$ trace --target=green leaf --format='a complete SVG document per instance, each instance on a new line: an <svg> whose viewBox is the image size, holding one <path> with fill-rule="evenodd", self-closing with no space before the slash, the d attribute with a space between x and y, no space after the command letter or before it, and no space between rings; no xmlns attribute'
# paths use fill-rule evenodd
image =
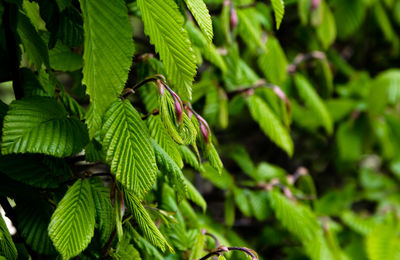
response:
<svg viewBox="0 0 400 260"><path fill-rule="evenodd" d="M360 27L365 17L366 13L366 5L363 0L354 0L350 1L346 0L335 0L331 2L334 13L336 25L338 32L338 36L341 38L346 38L352 36L356 30Z"/></svg>
<svg viewBox="0 0 400 260"><path fill-rule="evenodd" d="M341 218L343 222L353 230L362 235L367 235L376 227L376 223L374 219L372 218L365 218L361 217L350 211L346 211L341 214Z"/></svg>
<svg viewBox="0 0 400 260"><path fill-rule="evenodd" d="M156 226L148 213L144 207L141 203L138 197L137 197L131 192L125 189L123 193L124 195L124 199L127 207L131 212L135 220L144 236L150 243L159 248L163 251L165 251L166 247L173 253L173 250L163 236Z"/></svg>
<svg viewBox="0 0 400 260"><path fill-rule="evenodd" d="M243 146L238 146L234 148L233 148L229 155L238 165L244 173L248 174L251 178L254 173L255 173L256 169L254 164L249 155Z"/></svg>
<svg viewBox="0 0 400 260"><path fill-rule="evenodd" d="M232 227L235 221L235 205L234 196L232 192L228 192L226 197L224 211L225 223L228 227Z"/></svg>
<svg viewBox="0 0 400 260"><path fill-rule="evenodd" d="M115 219L113 207L111 203L110 196L110 188L105 187L102 180L99 178L90 178L91 187L92 191L94 205L96 210L95 220L98 225L98 229L100 233L100 240L103 246L107 242L111 235L115 227Z"/></svg>
<svg viewBox="0 0 400 260"><path fill-rule="evenodd" d="M221 173L220 173L208 163L205 163L203 168L201 172L202 176L210 181L217 187L221 189L228 189L234 186L234 180L232 176L224 169L223 168Z"/></svg>
<svg viewBox="0 0 400 260"><path fill-rule="evenodd" d="M149 257L144 259L146 259L163 260L164 258L158 250L157 248L156 248L139 234L135 229L134 230L132 226L129 222L124 224L127 230L131 235L137 248L139 248L143 256L147 256Z"/></svg>
<svg viewBox="0 0 400 260"><path fill-rule="evenodd" d="M275 14L276 28L277 29L279 29L281 23L284 15L285 10L284 1L282 0L271 0L272 7Z"/></svg>
<svg viewBox="0 0 400 260"><path fill-rule="evenodd" d="M138 113L128 100L122 101L118 98L111 106L104 117L104 123L102 127L101 133L103 148L106 154L106 161L110 164L112 173L116 174L116 178L128 189L134 191L136 196L140 198L153 186L157 173L157 167L153 148L150 141L148 131L146 126Z"/></svg>
<svg viewBox="0 0 400 260"><path fill-rule="evenodd" d="M80 45L84 42L84 30L83 25L82 16L78 9L73 6L70 7L61 12L59 18L59 24L57 30L57 38L63 43L68 46L72 47L76 47Z"/></svg>
<svg viewBox="0 0 400 260"><path fill-rule="evenodd" d="M337 145L339 153L339 158L344 161L356 161L360 159L362 155L363 141L362 137L363 129L362 125L361 125L356 122L349 121L347 122L343 122L339 127L337 131L336 140Z"/></svg>
<svg viewBox="0 0 400 260"><path fill-rule="evenodd" d="M70 113L68 114L75 116L81 120L85 119L84 118L84 115L85 113L83 109L77 101L66 92L65 91L61 91L59 94L59 99L60 101L68 112Z"/></svg>
<svg viewBox="0 0 400 260"><path fill-rule="evenodd" d="M269 197L267 192L263 191L251 191L249 194L249 202L252 213L252 214L257 220L261 221L267 219L271 212L271 210L269 206Z"/></svg>
<svg viewBox="0 0 400 260"><path fill-rule="evenodd" d="M2 150L2 154L23 153L41 153L58 157L65 157L80 152L88 142L88 135L85 125L75 118L67 117L67 112L58 102L51 98L45 97L30 97L12 102L10 106L4 121L2 140L1 146Z"/></svg>
<svg viewBox="0 0 400 260"><path fill-rule="evenodd" d="M36 252L40 254L49 255L53 255L57 254L57 252L53 245L48 233L48 226L53 211L50 205L42 200L37 200L31 201L29 200L33 198L28 198L28 201L19 202L16 208L18 229L28 245Z"/></svg>
<svg viewBox="0 0 400 260"><path fill-rule="evenodd" d="M45 27L45 23L40 16L39 10L39 6L37 2L23 1L22 2L23 9L26 15L29 19L37 31L42 30L46 30Z"/></svg>
<svg viewBox="0 0 400 260"><path fill-rule="evenodd" d="M212 42L213 34L212 20L206 5L203 0L185 0L187 6L197 22L200 28L206 36L208 41L208 42Z"/></svg>
<svg viewBox="0 0 400 260"><path fill-rule="evenodd" d="M322 15L322 19L321 23L317 28L317 35L322 44L323 48L326 49L333 43L336 37L336 28L335 19L328 5L323 2L322 3L323 12Z"/></svg>
<svg viewBox="0 0 400 260"><path fill-rule="evenodd" d="M72 177L72 173L69 167L63 159L48 157L50 156L44 156L40 154L25 154L23 155L10 155L0 156L0 171L4 173L13 179L32 186L40 188L57 188L62 182L67 180Z"/></svg>
<svg viewBox="0 0 400 260"><path fill-rule="evenodd" d="M185 182L185 178L181 170L178 166L164 150L158 144L154 139L150 139L154 149L157 163L158 167L162 173L166 173L172 185L175 189L179 198L181 199L185 198L187 188Z"/></svg>
<svg viewBox="0 0 400 260"><path fill-rule="evenodd" d="M72 52L70 48L60 42L57 42L54 48L49 51L50 66L55 70L64 71L73 71L78 70L82 68L82 58L79 54Z"/></svg>
<svg viewBox="0 0 400 260"><path fill-rule="evenodd" d="M387 40L391 42L396 42L397 46L399 43L399 39L397 35L396 30L392 25L387 13L381 3L377 1L374 6L373 9L377 22L381 29L383 34L386 39Z"/></svg>
<svg viewBox="0 0 400 260"><path fill-rule="evenodd" d="M246 189L244 189L234 188L234 199L237 206L240 210L246 217L250 217L252 214L252 209L249 201L250 191Z"/></svg>
<svg viewBox="0 0 400 260"><path fill-rule="evenodd" d="M220 69L223 73L227 73L227 68L224 60L221 55L217 49L217 47L210 42L209 43L203 34L202 34L200 30L197 29L193 23L186 22L186 26L185 26L188 32L190 38L193 45L197 46L200 50L201 53L203 54L204 58L208 60Z"/></svg>
<svg viewBox="0 0 400 260"><path fill-rule="evenodd" d="M2 216L0 214L0 255L4 255L7 259L16 259L18 254L17 250L9 232L5 222Z"/></svg>
<svg viewBox="0 0 400 260"><path fill-rule="evenodd" d="M52 94L46 91L50 89L45 89L41 84L40 80L42 81L44 77L45 72L42 71L44 70L40 70L39 74L37 77L33 71L27 68L20 68L19 70L21 81L21 83L23 87L24 93L24 97L37 96L52 96ZM51 89L50 92L52 92Z"/></svg>
<svg viewBox="0 0 400 260"><path fill-rule="evenodd" d="M205 102L203 111L203 115L206 121L211 125L215 125L215 124L217 120L219 108L218 91L217 87L211 86L207 86L207 92L205 95Z"/></svg>
<svg viewBox="0 0 400 260"><path fill-rule="evenodd" d="M117 245L115 253L112 254L113 259L124 260L141 260L140 254L137 250L130 242L131 239L127 236L125 235L122 239Z"/></svg>
<svg viewBox="0 0 400 260"><path fill-rule="evenodd" d="M56 0L57 5L60 11L62 11L70 4L71 0Z"/></svg>
<svg viewBox="0 0 400 260"><path fill-rule="evenodd" d="M27 55L28 59L34 64L37 69L40 69L43 63L49 69L49 57L46 45L34 27L31 23L28 17L27 17L20 12L18 16L18 20L17 31L19 36L24 47L24 50Z"/></svg>
<svg viewBox="0 0 400 260"><path fill-rule="evenodd" d="M91 105L90 115L87 116L87 122L89 129L91 138L97 129L101 127L101 119L105 112L111 104L114 99L120 95L128 76L134 51L132 27L128 18L128 11L124 0L116 0L111 2L106 0L100 0L95 2L87 0L80 0L84 23L85 38L84 45L84 53L83 58L84 62L82 83L86 85L88 94L90 95Z"/></svg>
<svg viewBox="0 0 400 260"><path fill-rule="evenodd" d="M168 79L176 88L179 94L184 100L191 100L191 85L196 72L195 56L190 44L186 30L183 28L184 20L174 0L138 0L137 3L142 15L145 28L145 33L150 36L151 43L155 45L157 51L160 55L160 57L165 66L166 72Z"/></svg>
<svg viewBox="0 0 400 260"><path fill-rule="evenodd" d="M289 134L287 130L265 102L261 98L256 95L251 95L247 100L247 102L251 115L255 121L257 121L264 133L274 142L280 147L290 156L293 154L293 143Z"/></svg>
<svg viewBox="0 0 400 260"><path fill-rule="evenodd" d="M179 151L185 163L188 164L194 168L194 169L199 170L201 169L201 166L199 161L195 154L186 146L178 146Z"/></svg>
<svg viewBox="0 0 400 260"><path fill-rule="evenodd" d="M262 40L262 33L263 33L260 22L257 16L257 13L255 9L248 8L246 9L237 9L238 23L238 31L241 37L248 47L254 50L258 48L265 50L265 46Z"/></svg>
<svg viewBox="0 0 400 260"><path fill-rule="evenodd" d="M58 252L65 258L70 258L76 256L88 246L94 234L95 222L95 208L90 183L88 179L79 179L69 189L57 206L56 210L53 214L48 228L50 237Z"/></svg>
<svg viewBox="0 0 400 260"><path fill-rule="evenodd" d="M321 122L326 131L329 135L333 132L333 123L330 115L323 101L319 96L315 89L311 85L307 79L303 75L299 74L295 74L294 79L296 85L298 89L300 97L303 99L307 107L309 107L315 114Z"/></svg>
<svg viewBox="0 0 400 260"><path fill-rule="evenodd" d="M278 40L275 38L269 37L266 44L266 51L259 56L258 60L258 64L266 78L268 79L270 83L275 84L281 86L283 85L287 77L287 67L288 63L285 54L280 45Z"/></svg>
<svg viewBox="0 0 400 260"><path fill-rule="evenodd" d="M219 155L214 146L210 140L210 143L206 145L205 152L205 156L208 160L209 161L211 166L215 168L218 172L220 175L223 168L223 164L221 160Z"/></svg>
<svg viewBox="0 0 400 260"><path fill-rule="evenodd" d="M302 25L307 25L309 20L309 16L311 4L311 0L299 0L298 3L298 15L301 21Z"/></svg>
<svg viewBox="0 0 400 260"><path fill-rule="evenodd" d="M184 167L183 166L182 156L181 155L178 146L170 136L165 128L165 127L161 120L160 116L150 116L147 121L147 125L149 129L150 135L162 148L174 161L179 167L180 168Z"/></svg>
<svg viewBox="0 0 400 260"><path fill-rule="evenodd" d="M198 235L197 235L193 246L190 255L189 259L198 259L200 258L205 254L203 253L206 240L206 237L201 230L198 230Z"/></svg>
<svg viewBox="0 0 400 260"><path fill-rule="evenodd" d="M368 98L367 96L368 107L370 111L377 114L383 112L387 104L391 104L393 105L397 103L400 99L400 89L399 85L400 81L400 69L389 69L377 75L377 76L373 81Z"/></svg>
<svg viewBox="0 0 400 260"><path fill-rule="evenodd" d="M292 233L298 237L301 241L306 242L314 240L319 229L318 220L311 210L297 203L292 202L277 191L273 190L274 191L269 192L271 205L275 212L277 218L282 224L285 227Z"/></svg>
<svg viewBox="0 0 400 260"><path fill-rule="evenodd" d="M195 187L188 179L184 177L185 184L187 188L187 198L189 199L201 207L204 212L206 211L207 204L204 198L203 197Z"/></svg>
<svg viewBox="0 0 400 260"><path fill-rule="evenodd" d="M85 148L85 160L89 162L105 161L104 160L105 156L103 151L101 143L94 138L93 138Z"/></svg>
<svg viewBox="0 0 400 260"><path fill-rule="evenodd" d="M174 102L172 98L169 94L170 93L164 93L164 95L160 97L160 115L163 123L170 136L173 140L179 144L183 144L184 142L177 128L177 120L174 106Z"/></svg>
<svg viewBox="0 0 400 260"><path fill-rule="evenodd" d="M368 254L368 258L371 260L400 259L400 240L397 233L399 229L394 225L386 224L382 224L375 227L367 237L366 242L366 250Z"/></svg>

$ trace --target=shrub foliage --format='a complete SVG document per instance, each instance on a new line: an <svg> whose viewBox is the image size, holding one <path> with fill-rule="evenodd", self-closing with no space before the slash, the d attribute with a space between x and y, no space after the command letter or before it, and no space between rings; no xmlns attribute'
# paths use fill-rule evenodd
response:
<svg viewBox="0 0 400 260"><path fill-rule="evenodd" d="M207 259L215 256L219 259L357 259L400 259L400 201L398 184L400 179L400 70L396 68L399 58L400 1L394 0L122 0L0 0L0 134L0 203L6 214L0 218L0 259L71 259ZM16 229L16 234L10 234L5 217L9 218Z"/></svg>

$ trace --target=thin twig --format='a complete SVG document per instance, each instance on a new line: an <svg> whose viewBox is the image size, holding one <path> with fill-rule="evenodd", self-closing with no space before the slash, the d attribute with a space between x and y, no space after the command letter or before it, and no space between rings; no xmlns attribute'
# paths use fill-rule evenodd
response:
<svg viewBox="0 0 400 260"><path fill-rule="evenodd" d="M315 59L322 60L326 59L326 54L320 51L312 51L314 52L306 53L308 54L299 53L295 58L293 62L287 67L287 71L292 74L295 72L300 64L311 59Z"/></svg>
<svg viewBox="0 0 400 260"><path fill-rule="evenodd" d="M259 80L254 83L254 84L250 86L240 87L232 91L228 92L228 94L233 95L240 94L240 93L244 94L249 95L253 94L255 89L260 88L266 88L270 89L274 92L276 96L284 102L286 106L286 108L289 114L291 113L291 105L289 100L286 95L279 86L269 83L264 79L259 79Z"/></svg>
<svg viewBox="0 0 400 260"><path fill-rule="evenodd" d="M109 250L111 246L112 242L114 239L116 235L117 231L115 228L114 230L108 241L101 257L101 259L105 259Z"/></svg>
<svg viewBox="0 0 400 260"><path fill-rule="evenodd" d="M146 78L132 87L133 92L134 91L136 90L147 83L150 82L158 80L160 80L164 82L166 82L166 81L165 77L161 74L157 74L150 76Z"/></svg>
<svg viewBox="0 0 400 260"><path fill-rule="evenodd" d="M208 232L205 232L205 235L207 235L213 238L215 242L216 247L220 247L221 245L218 239L215 235Z"/></svg>
<svg viewBox="0 0 400 260"><path fill-rule="evenodd" d="M235 250L241 251L247 254L251 257L252 260L258 260L258 256L254 250L244 247L229 247L221 246L216 249L212 251L206 255L199 259L200 260L204 260L209 258L215 255L218 256L226 252L232 251Z"/></svg>
<svg viewBox="0 0 400 260"><path fill-rule="evenodd" d="M155 108L157 109L154 109L150 112L144 116L143 115L142 120L145 120L152 115L158 115L160 113L159 109Z"/></svg>

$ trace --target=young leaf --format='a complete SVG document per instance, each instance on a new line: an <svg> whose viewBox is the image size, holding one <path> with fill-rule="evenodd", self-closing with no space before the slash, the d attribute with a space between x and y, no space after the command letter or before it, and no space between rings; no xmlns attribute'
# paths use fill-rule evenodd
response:
<svg viewBox="0 0 400 260"><path fill-rule="evenodd" d="M223 168L223 164L218 153L215 148L213 144L210 141L210 143L206 145L205 152L205 156L209 161L211 166L215 168L218 172L220 175L221 173Z"/></svg>
<svg viewBox="0 0 400 260"><path fill-rule="evenodd" d="M176 115L174 106L174 102L172 98L169 94L170 93L165 92L163 96L160 97L160 113L162 120L163 123L170 136L173 140L179 144L183 144L184 142L176 126Z"/></svg>
<svg viewBox="0 0 400 260"><path fill-rule="evenodd" d="M5 118L4 123L1 147L2 149L2 154L23 153L41 153L58 157L65 157L80 152L88 142L88 135L85 125L75 118L67 117L67 112L58 102L51 98L45 97L30 97L12 102Z"/></svg>
<svg viewBox="0 0 400 260"><path fill-rule="evenodd" d="M327 133L331 134L333 130L333 123L329 113L324 104L323 101L308 81L304 76L300 74L296 74L294 78L295 83L299 91L299 94L306 104L315 114L321 121Z"/></svg>
<svg viewBox="0 0 400 260"><path fill-rule="evenodd" d="M286 152L290 157L293 153L293 143L289 134L287 130L265 102L261 98L256 95L251 95L247 100L247 102L251 115L259 124L264 133L274 142Z"/></svg>
<svg viewBox="0 0 400 260"><path fill-rule="evenodd" d="M166 91L160 98L160 112L162 120L166 129L172 138L179 144L189 145L195 143L197 132L195 127L192 122L188 117L186 113L182 111L181 114L182 118L182 122L179 124L175 108L176 100L175 102L170 93Z"/></svg>
<svg viewBox="0 0 400 260"><path fill-rule="evenodd" d="M182 157L179 151L178 146L173 140L170 136L165 128L165 127L161 120L160 116L150 116L147 121L147 123L150 133L150 135L174 161L181 169L183 165Z"/></svg>
<svg viewBox="0 0 400 260"><path fill-rule="evenodd" d="M132 28L128 18L128 12L125 1L121 0L116 0L112 2L105 0L100 0L95 2L87 0L80 0L84 23L85 38L84 45L84 53L83 58L84 62L83 73L84 76L82 82L87 86L87 92L90 96L91 104L90 114L86 116L89 128L91 138L97 129L101 128L101 118L114 99L119 96L128 77L134 51Z"/></svg>
<svg viewBox="0 0 400 260"><path fill-rule="evenodd" d="M177 192L179 198L181 199L185 198L186 194L186 189L185 178L181 170L177 165L171 158L157 143L154 139L150 139L154 149L156 158L157 164L161 172L167 174L170 181Z"/></svg>
<svg viewBox="0 0 400 260"><path fill-rule="evenodd" d="M176 4L173 0L138 0L137 3L142 15L146 34L150 36L151 43L155 45L157 51L160 55L161 60L164 64L169 81L177 88L179 96L186 100L191 100L191 87L194 76L196 72L196 67L194 53L191 47L186 30L183 29L184 20Z"/></svg>
<svg viewBox="0 0 400 260"><path fill-rule="evenodd" d="M282 0L271 0L272 7L274 11L275 15L276 27L276 29L279 29L281 23L284 15L285 10L284 1Z"/></svg>
<svg viewBox="0 0 400 260"><path fill-rule="evenodd" d="M173 253L173 250L165 239L152 220L150 216L144 207L141 203L138 197L137 197L131 192L125 189L123 193L127 208L130 210L133 216L144 236L150 243L164 251L166 247Z"/></svg>
<svg viewBox="0 0 400 260"><path fill-rule="evenodd" d="M135 192L136 196L140 198L152 187L156 178L157 169L154 151L150 141L148 131L139 114L128 100L122 101L118 98L111 106L104 116L104 123L102 127L101 133L103 145L103 149L106 154L106 161L111 165L111 172L115 173L117 179L128 189Z"/></svg>
<svg viewBox="0 0 400 260"><path fill-rule="evenodd" d="M179 151L183 159L183 161L191 166L195 169L200 171L201 167L200 163L198 159L194 153L186 146L181 146L178 146Z"/></svg>
<svg viewBox="0 0 400 260"><path fill-rule="evenodd" d="M208 41L208 42L212 43L213 34L213 30L211 17L207 8L203 0L185 0L186 3L190 11L196 20L200 28L206 36Z"/></svg>
<svg viewBox="0 0 400 260"><path fill-rule="evenodd" d="M72 185L57 206L56 210L53 214L48 228L50 237L58 252L65 258L70 258L76 256L86 248L90 242L94 234L95 220L95 210L90 183L88 179L79 179Z"/></svg>
<svg viewBox="0 0 400 260"><path fill-rule="evenodd" d="M157 248L156 248L138 233L132 226L128 221L124 226L126 230L129 233L134 241L135 245L140 249L142 257L143 255L146 260L145 256L146 257L147 255L148 259L160 260L163 260L164 258L158 250Z"/></svg>

